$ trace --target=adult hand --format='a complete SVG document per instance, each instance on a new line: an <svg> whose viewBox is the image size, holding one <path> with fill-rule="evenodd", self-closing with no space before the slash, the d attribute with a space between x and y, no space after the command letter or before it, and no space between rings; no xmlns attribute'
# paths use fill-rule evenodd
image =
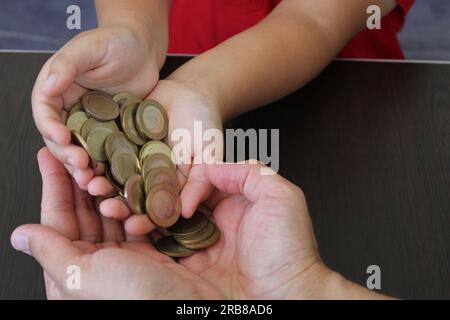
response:
<svg viewBox="0 0 450 320"><path fill-rule="evenodd" d="M192 299L223 298L216 288L206 282L199 276L173 261L172 259L156 251L148 237L131 237L124 232L122 225L119 221L100 217L97 212L93 198L85 192L80 190L67 173L62 164L52 156L48 149L44 148L38 155L39 165L43 180L43 191L41 221L43 225L24 225L15 230L11 239L13 247L35 257L43 268L48 299ZM72 289L66 285L70 275L67 271L69 266L79 266L81 280L79 289Z"/></svg>
<svg viewBox="0 0 450 320"><path fill-rule="evenodd" d="M155 86L159 78L159 71L163 62L156 48L142 35L134 29L116 26L98 28L81 33L69 42L53 56L49 59L42 69L35 84L32 96L32 105L34 120L49 149L56 158L63 163L82 189L86 189L89 182L95 174L88 166L89 160L86 152L81 148L71 144L70 130L64 124L68 113L73 105L87 89L99 89L111 93L127 90L132 92L142 98L148 94Z"/></svg>
<svg viewBox="0 0 450 320"><path fill-rule="evenodd" d="M216 244L189 257L180 259L178 263L158 252L145 237L130 238L115 220L100 220L89 196L74 185L60 163L46 149L38 155L43 179L43 193L42 222L47 225L24 225L14 231L11 241L14 248L28 253L35 257L47 273L47 293L50 298L86 298L109 299L117 298L182 299L246 298L251 299L324 298L371 298L377 296L348 282L330 270L321 262L303 194L298 188L278 175L261 176L261 165L227 164L201 165L192 169L187 183L182 193L183 211L190 214L202 202L212 210L212 217L223 234ZM67 288L67 268L70 264L79 266L81 273L81 287L78 291ZM205 181L217 187L212 193L206 186Z"/></svg>

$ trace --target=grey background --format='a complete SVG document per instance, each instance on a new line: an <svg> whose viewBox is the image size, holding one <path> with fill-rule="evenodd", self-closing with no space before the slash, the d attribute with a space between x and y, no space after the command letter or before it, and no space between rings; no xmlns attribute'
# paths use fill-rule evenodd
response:
<svg viewBox="0 0 450 320"><path fill-rule="evenodd" d="M96 20L94 6L94 0L1 0L0 11L0 49L31 50L56 50L77 33L77 31L70 31L65 27L66 9L70 4L78 4L82 10L82 25L83 31L96 26ZM450 0L417 0L407 19L407 23L400 36L403 48L408 59L443 60L450 60Z"/></svg>

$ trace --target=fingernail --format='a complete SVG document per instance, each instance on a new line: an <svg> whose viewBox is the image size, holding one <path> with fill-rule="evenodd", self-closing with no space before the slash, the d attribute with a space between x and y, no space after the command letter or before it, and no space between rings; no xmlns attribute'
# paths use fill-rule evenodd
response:
<svg viewBox="0 0 450 320"><path fill-rule="evenodd" d="M42 89L46 91L52 89L53 86L57 83L58 77L57 75L53 74L51 74L45 81L42 86Z"/></svg>
<svg viewBox="0 0 450 320"><path fill-rule="evenodd" d="M28 238L24 235L20 233L15 233L12 238L11 241L11 243L14 249L18 251L21 251L29 255L31 255L31 253L29 247L29 242Z"/></svg>

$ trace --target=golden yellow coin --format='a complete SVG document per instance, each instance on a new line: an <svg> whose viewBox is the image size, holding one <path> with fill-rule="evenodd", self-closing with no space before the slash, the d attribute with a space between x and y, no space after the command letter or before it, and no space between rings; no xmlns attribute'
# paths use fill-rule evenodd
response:
<svg viewBox="0 0 450 320"><path fill-rule="evenodd" d="M105 175L108 180L115 189L121 193L122 191L122 187L117 183L112 175L109 164L108 166L107 164L105 167Z"/></svg>
<svg viewBox="0 0 450 320"><path fill-rule="evenodd" d="M94 158L98 161L106 161L107 159L105 148L105 142L109 135L111 135L114 131L109 127L103 126L93 128L90 132L86 141L89 148Z"/></svg>
<svg viewBox="0 0 450 320"><path fill-rule="evenodd" d="M86 142L81 135L74 131L71 131L72 138L73 142L84 149L87 153L90 159L90 166L94 169L97 167L97 163L90 151Z"/></svg>
<svg viewBox="0 0 450 320"><path fill-rule="evenodd" d="M177 240L183 247L194 250L197 250L209 247L213 245L219 240L221 233L220 231L214 224L210 223L204 232L201 239L190 241L185 240L179 241Z"/></svg>
<svg viewBox="0 0 450 320"><path fill-rule="evenodd" d="M83 125L80 131L80 135L84 138L83 139L87 140L91 130L95 128L102 127L107 127L114 131L118 131L119 129L117 125L114 121L102 122L97 120L93 118L89 118Z"/></svg>
<svg viewBox="0 0 450 320"><path fill-rule="evenodd" d="M138 214L145 214L145 198L142 186L142 177L139 175L134 175L126 181L124 188L124 197L128 206L133 213Z"/></svg>
<svg viewBox="0 0 450 320"><path fill-rule="evenodd" d="M115 150L111 158L111 172L114 179L118 184L123 186L128 179L133 176L139 173L138 160L135 154L133 154L129 149L122 148Z"/></svg>
<svg viewBox="0 0 450 320"><path fill-rule="evenodd" d="M145 144L141 149L139 153L139 158L142 165L146 158L154 155L155 154L163 154L169 158L175 163L174 159L172 155L172 152L168 146L164 143L160 141L150 141Z"/></svg>
<svg viewBox="0 0 450 320"><path fill-rule="evenodd" d="M153 140L161 140L167 135L168 129L168 117L166 112L164 108L157 101L153 100L147 100L140 103L136 111L136 126L141 136L145 136Z"/></svg>
<svg viewBox="0 0 450 320"><path fill-rule="evenodd" d="M69 129L73 130L79 134L81 133L81 129L85 122L89 119L85 112L81 111L77 111L69 116L66 123Z"/></svg>
<svg viewBox="0 0 450 320"><path fill-rule="evenodd" d="M142 174L144 178L145 178L152 169L161 168L159 167L167 168L171 170L176 171L176 168L172 160L164 154L160 153L159 153L148 156L143 160L141 165L142 167Z"/></svg>
<svg viewBox="0 0 450 320"><path fill-rule="evenodd" d="M106 93L98 91L88 91L83 95L82 100L82 105L87 114L96 119L102 121L108 121L116 119L119 115L119 107L117 103L113 100L111 96Z"/></svg>
<svg viewBox="0 0 450 320"><path fill-rule="evenodd" d="M121 107L125 104L123 103L139 103L142 101L130 92L121 92L113 96L113 100Z"/></svg>
<svg viewBox="0 0 450 320"><path fill-rule="evenodd" d="M106 155L109 161L111 161L112 155L114 151L120 148L124 148L128 149L137 156L138 152L137 146L130 141L126 137L122 132L118 131L117 131L108 136L108 137L105 142L105 149Z"/></svg>
<svg viewBox="0 0 450 320"><path fill-rule="evenodd" d="M145 144L147 140L140 135L136 128L134 120L135 116L135 112L137 107L137 104L133 104L124 108L124 109L121 116L121 125L124 132L127 138L135 144L140 146Z"/></svg>
<svg viewBox="0 0 450 320"><path fill-rule="evenodd" d="M168 230L172 235L180 237L189 237L195 234L200 230L207 226L209 220L204 214L197 210L190 219L186 219L182 217L178 220L176 224L169 228Z"/></svg>
<svg viewBox="0 0 450 320"><path fill-rule="evenodd" d="M168 236L160 238L156 243L155 246L157 250L166 255L175 258L179 258L186 257L190 256L196 252L195 250L191 250L186 248L182 246L171 237Z"/></svg>
<svg viewBox="0 0 450 320"><path fill-rule="evenodd" d="M149 172L145 178L145 190L148 194L155 186L162 184L170 187L179 194L180 188L179 183L176 171L164 167L160 167L154 169Z"/></svg>
<svg viewBox="0 0 450 320"><path fill-rule="evenodd" d="M180 216L181 212L181 201L178 193L164 185L160 185L156 187L151 189L147 196L146 203L146 208L148 216L155 225L166 228L171 226L175 224Z"/></svg>
<svg viewBox="0 0 450 320"><path fill-rule="evenodd" d="M79 101L75 103L71 108L69 112L69 116L70 116L74 113L79 111L83 111L82 104L81 106L81 101Z"/></svg>

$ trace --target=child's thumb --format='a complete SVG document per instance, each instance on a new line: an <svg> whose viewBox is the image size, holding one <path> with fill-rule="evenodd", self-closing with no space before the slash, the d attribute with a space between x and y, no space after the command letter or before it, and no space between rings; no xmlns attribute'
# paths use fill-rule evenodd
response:
<svg viewBox="0 0 450 320"><path fill-rule="evenodd" d="M41 86L41 90L48 96L58 96L63 94L75 81L78 77L100 65L107 51L107 40L103 37L92 34L75 38L68 43L53 56L50 61L48 75Z"/></svg>

